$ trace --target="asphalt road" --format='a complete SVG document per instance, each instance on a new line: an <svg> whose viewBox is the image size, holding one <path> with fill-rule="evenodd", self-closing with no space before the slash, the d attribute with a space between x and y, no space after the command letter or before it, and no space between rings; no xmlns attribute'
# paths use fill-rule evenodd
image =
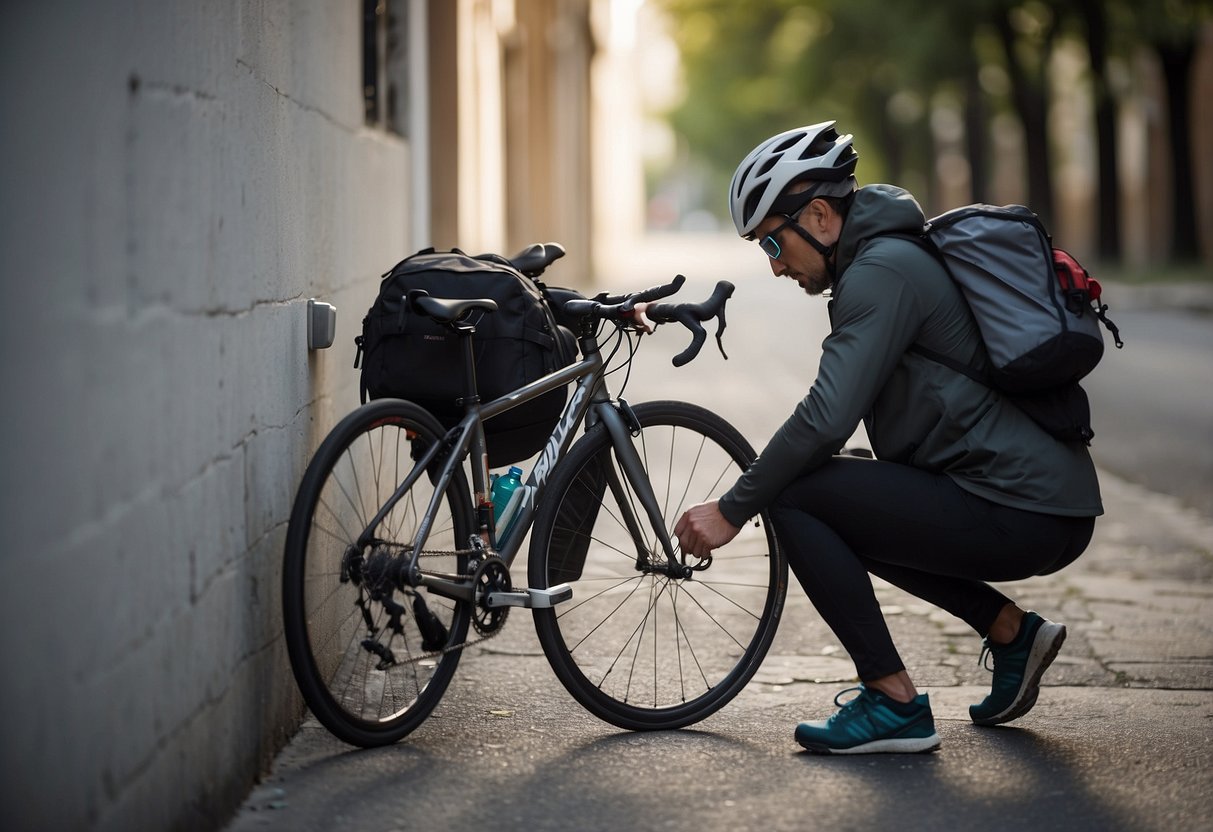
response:
<svg viewBox="0 0 1213 832"><path fill-rule="evenodd" d="M1206 515L1213 516L1213 314L1174 308L1130 309L1112 315L1122 332L1126 347L1117 351L1108 340L1104 359L1084 384L1092 402L1095 436L1091 452L1099 467L1156 491L1175 496Z"/></svg>

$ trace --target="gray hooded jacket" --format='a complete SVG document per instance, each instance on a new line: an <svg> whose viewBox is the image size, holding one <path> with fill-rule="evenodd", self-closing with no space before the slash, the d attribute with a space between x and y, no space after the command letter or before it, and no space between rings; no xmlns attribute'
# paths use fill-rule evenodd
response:
<svg viewBox="0 0 1213 832"><path fill-rule="evenodd" d="M835 455L863 420L877 458L948 475L963 489L999 504L1052 515L1093 516L1103 513L1095 467L1083 443L1065 444L1053 438L997 391L907 349L915 342L982 370L987 361L976 325L960 291L933 256L909 240L877 235L920 232L926 218L910 193L890 185L871 185L857 191L837 248L837 276L830 305L831 334L825 339L817 380L757 459L718 503L722 514L737 527L772 503L789 484Z"/></svg>

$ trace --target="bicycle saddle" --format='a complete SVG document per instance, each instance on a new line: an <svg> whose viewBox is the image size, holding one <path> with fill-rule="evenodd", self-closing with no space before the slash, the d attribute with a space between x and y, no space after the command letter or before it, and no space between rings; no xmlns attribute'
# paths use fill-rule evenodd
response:
<svg viewBox="0 0 1213 832"><path fill-rule="evenodd" d="M511 264L525 275L534 278L540 276L548 265L565 255L565 249L557 242L531 244L509 259Z"/></svg>
<svg viewBox="0 0 1213 832"><path fill-rule="evenodd" d="M459 299L449 299L433 297L423 290L414 290L409 292L409 301L415 310L440 323L447 324L457 321L473 310L482 310L488 312L496 311L498 307L496 302L487 298Z"/></svg>

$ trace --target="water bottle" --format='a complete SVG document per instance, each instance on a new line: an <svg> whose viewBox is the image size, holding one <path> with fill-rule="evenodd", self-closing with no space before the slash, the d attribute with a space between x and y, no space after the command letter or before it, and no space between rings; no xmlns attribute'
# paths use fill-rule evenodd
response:
<svg viewBox="0 0 1213 832"><path fill-rule="evenodd" d="M512 494L521 484L522 469L512 465L507 474L497 477L491 486L490 497L494 507L494 520L500 530L500 524Z"/></svg>

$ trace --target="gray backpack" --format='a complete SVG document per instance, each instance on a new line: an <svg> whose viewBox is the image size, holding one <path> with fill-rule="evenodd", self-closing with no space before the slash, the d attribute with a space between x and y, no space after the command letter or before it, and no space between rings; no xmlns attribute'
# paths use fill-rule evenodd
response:
<svg viewBox="0 0 1213 832"><path fill-rule="evenodd" d="M1000 206L977 204L954 209L930 220L915 241L932 251L959 286L973 314L991 362L988 374L915 343L911 350L1006 393L1052 435L1067 441L1092 439L1089 404L1078 382L1098 364L1104 352L1101 325L1109 329L1118 348L1124 347L1117 328L1106 316L1107 306L1101 302L1102 288L1071 255L1052 246L1050 236L1035 213L1020 205Z"/></svg>

